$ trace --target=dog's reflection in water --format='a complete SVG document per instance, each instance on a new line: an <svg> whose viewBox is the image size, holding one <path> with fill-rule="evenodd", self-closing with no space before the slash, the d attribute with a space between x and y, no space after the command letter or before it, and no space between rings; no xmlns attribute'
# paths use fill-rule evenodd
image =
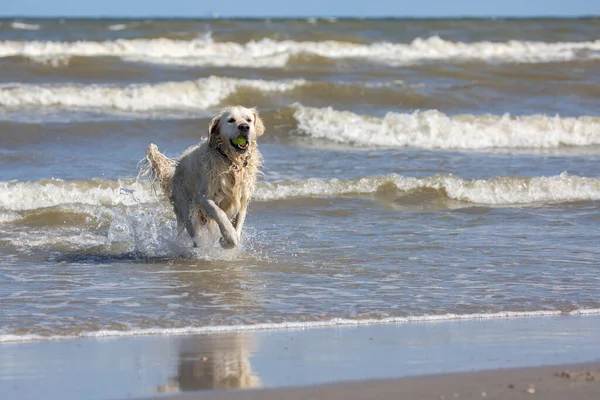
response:
<svg viewBox="0 0 600 400"><path fill-rule="evenodd" d="M193 337L183 341L180 348L177 375L166 384L158 387L157 391L162 393L169 392L208 390L240 389L258 387L260 383L259 378L252 373L249 358L253 348L252 335L247 333L228 334L224 333L218 333Z"/></svg>

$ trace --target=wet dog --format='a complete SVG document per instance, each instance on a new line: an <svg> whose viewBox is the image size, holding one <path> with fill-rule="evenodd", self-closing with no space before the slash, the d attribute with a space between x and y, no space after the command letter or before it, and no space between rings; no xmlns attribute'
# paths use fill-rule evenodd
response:
<svg viewBox="0 0 600 400"><path fill-rule="evenodd" d="M262 157L257 147L257 138L264 133L264 125L256 109L239 106L232 106L224 109L212 119L208 131L208 138L197 145L190 147L177 159L171 159L159 152L157 146L151 143L147 148L145 171L160 182L162 190L173 206L180 233L185 229L194 242L194 246L198 247L198 235L201 228L206 225L214 233L217 226L221 235L221 245L225 248L232 248L238 246L247 211L248 204L253 194L262 161Z"/></svg>

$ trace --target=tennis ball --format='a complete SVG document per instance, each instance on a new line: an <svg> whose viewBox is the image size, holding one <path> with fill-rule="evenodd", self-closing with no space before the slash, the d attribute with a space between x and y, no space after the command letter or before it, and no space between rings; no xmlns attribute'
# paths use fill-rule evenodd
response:
<svg viewBox="0 0 600 400"><path fill-rule="evenodd" d="M238 146L243 145L244 145L247 143L247 139L245 137L241 136L237 138L231 140L232 143Z"/></svg>

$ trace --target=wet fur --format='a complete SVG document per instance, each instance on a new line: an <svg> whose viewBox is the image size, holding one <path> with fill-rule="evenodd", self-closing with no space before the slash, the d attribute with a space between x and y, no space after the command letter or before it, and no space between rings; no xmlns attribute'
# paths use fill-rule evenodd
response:
<svg viewBox="0 0 600 400"><path fill-rule="evenodd" d="M210 123L208 139L189 148L177 159L171 159L159 152L157 146L151 143L148 147L146 154L145 172L150 174L153 179L160 181L160 187L173 206L180 233L185 229L197 246L197 236L202 226L207 225L213 233L219 228L222 238L221 243L223 247L230 248L238 245L246 215L248 204L254 192L259 169L262 164L262 158L257 146L256 138L264 133L264 125L257 111L239 106L224 108ZM237 124L243 118L252 118L252 123L249 129L248 147L245 153L239 154L229 142L237 134L232 123L225 122L235 118ZM249 113L254 117L248 117Z"/></svg>

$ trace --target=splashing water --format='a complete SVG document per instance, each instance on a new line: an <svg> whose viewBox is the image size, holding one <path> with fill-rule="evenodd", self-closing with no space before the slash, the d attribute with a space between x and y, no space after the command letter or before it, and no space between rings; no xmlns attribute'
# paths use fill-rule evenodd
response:
<svg viewBox="0 0 600 400"><path fill-rule="evenodd" d="M192 239L184 232L180 233L171 211L166 205L156 205L150 208L146 205L139 204L133 206L129 206L124 209L114 209L112 221L108 230L106 249L112 253L132 253L137 255L141 258L186 258L210 260L228 260L235 259L239 254L244 244L236 249L228 250L222 249L219 244L219 235L215 235L207 229L203 229L198 236L198 247L194 249Z"/></svg>

